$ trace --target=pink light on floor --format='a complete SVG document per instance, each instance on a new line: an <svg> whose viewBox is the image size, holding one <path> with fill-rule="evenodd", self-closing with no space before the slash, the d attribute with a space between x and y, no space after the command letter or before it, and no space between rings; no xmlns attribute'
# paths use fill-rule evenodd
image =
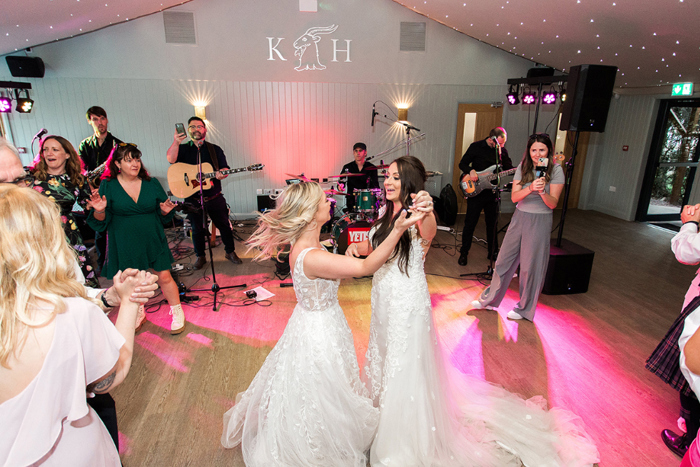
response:
<svg viewBox="0 0 700 467"><path fill-rule="evenodd" d="M118 432L119 448L119 454L123 456L127 456L132 454L132 448L133 440L120 431Z"/></svg>
<svg viewBox="0 0 700 467"><path fill-rule="evenodd" d="M213 340L201 334L195 333L188 333L187 338L205 347L212 348L214 348L212 344Z"/></svg>
<svg viewBox="0 0 700 467"><path fill-rule="evenodd" d="M172 343L158 335L148 332L142 332L135 336L135 343L152 354L160 359L162 363L180 372L189 372L189 368L188 364L192 362L192 357L191 353L178 350Z"/></svg>

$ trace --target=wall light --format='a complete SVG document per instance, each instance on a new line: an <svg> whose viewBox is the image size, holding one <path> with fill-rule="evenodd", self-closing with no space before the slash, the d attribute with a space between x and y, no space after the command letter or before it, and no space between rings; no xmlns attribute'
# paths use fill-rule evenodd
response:
<svg viewBox="0 0 700 467"><path fill-rule="evenodd" d="M202 104L195 104L194 107L194 111L195 115L203 120L206 120L206 105Z"/></svg>
<svg viewBox="0 0 700 467"><path fill-rule="evenodd" d="M408 120L407 118L408 104L402 103L398 104L397 103L398 116L398 120L401 122L407 122Z"/></svg>

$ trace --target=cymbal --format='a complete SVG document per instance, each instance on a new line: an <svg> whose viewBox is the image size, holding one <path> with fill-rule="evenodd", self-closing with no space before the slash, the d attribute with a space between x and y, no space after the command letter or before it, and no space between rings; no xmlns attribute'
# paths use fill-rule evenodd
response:
<svg viewBox="0 0 700 467"><path fill-rule="evenodd" d="M333 196L337 195L342 196L355 196L353 195L335 190L336 189L332 189L330 190L326 190L325 193L327 195Z"/></svg>
<svg viewBox="0 0 700 467"><path fill-rule="evenodd" d="M367 176L366 174L361 174L345 173L347 174L333 175L325 177L327 178L335 178L348 177Z"/></svg>
<svg viewBox="0 0 700 467"><path fill-rule="evenodd" d="M299 175L287 173L284 174L291 177L295 177L293 178L298 179L305 181L305 182L309 182L312 181L303 175L305 174L299 174Z"/></svg>
<svg viewBox="0 0 700 467"><path fill-rule="evenodd" d="M385 169L389 168L389 165L385 164L381 165L380 165L373 167L367 167L366 170L378 170Z"/></svg>

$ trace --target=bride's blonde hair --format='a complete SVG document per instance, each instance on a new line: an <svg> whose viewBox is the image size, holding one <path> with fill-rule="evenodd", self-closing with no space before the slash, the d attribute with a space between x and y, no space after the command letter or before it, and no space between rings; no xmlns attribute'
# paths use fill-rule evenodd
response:
<svg viewBox="0 0 700 467"><path fill-rule="evenodd" d="M255 247L260 250L253 259L259 261L275 256L279 247L296 242L304 232L306 228L313 224L317 212L321 203L326 199L326 195L317 182L303 182L288 186L277 200L276 209L260 215L257 229L246 242L249 246L248 252Z"/></svg>
<svg viewBox="0 0 700 467"><path fill-rule="evenodd" d="M64 297L86 297L85 289L76 279L76 255L66 240L57 204L32 189L2 183L0 187L0 282L0 364L6 367L11 354L26 335L27 327L42 326L52 319L54 314L43 320L36 317L34 311L39 301L49 302L54 308L53 314L65 311Z"/></svg>

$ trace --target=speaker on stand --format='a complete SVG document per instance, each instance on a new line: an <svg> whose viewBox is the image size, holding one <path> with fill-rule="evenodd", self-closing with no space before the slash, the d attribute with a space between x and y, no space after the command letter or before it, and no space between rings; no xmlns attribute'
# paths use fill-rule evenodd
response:
<svg viewBox="0 0 700 467"><path fill-rule="evenodd" d="M617 70L616 66L592 65L578 65L570 68L567 84L567 99L563 105L560 130L575 131L572 156L567 163L565 183L564 201L557 239L551 243L549 261L542 293L550 295L585 293L588 289L592 267L594 252L562 238L579 137L581 131L603 132L606 124Z"/></svg>

